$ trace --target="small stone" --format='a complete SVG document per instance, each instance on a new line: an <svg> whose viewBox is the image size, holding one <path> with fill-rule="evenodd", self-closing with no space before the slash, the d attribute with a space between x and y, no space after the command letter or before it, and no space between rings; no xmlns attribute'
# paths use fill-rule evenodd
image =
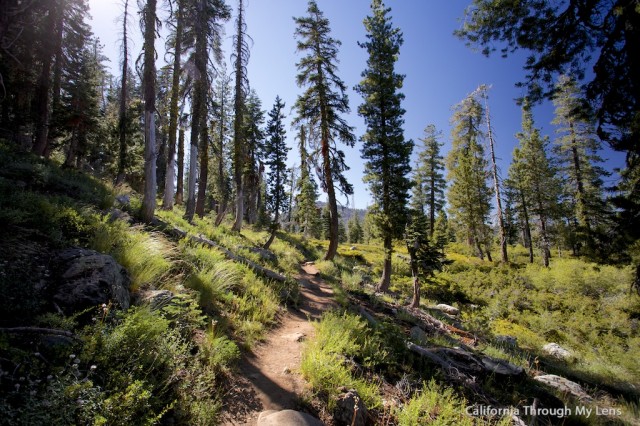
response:
<svg viewBox="0 0 640 426"><path fill-rule="evenodd" d="M292 374L291 373L291 371L289 367L285 367L283 370L283 374L286 375Z"/></svg>

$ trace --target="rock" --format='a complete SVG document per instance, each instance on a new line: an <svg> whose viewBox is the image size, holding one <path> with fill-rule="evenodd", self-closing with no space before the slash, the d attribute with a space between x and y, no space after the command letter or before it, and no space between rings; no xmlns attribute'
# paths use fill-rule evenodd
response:
<svg viewBox="0 0 640 426"><path fill-rule="evenodd" d="M256 426L323 426L323 423L318 419L308 414L288 409L280 411L272 410L264 411L260 413L257 421Z"/></svg>
<svg viewBox="0 0 640 426"><path fill-rule="evenodd" d="M139 298L140 302L144 304L148 304L151 310L157 310L162 308L170 303L173 299L174 295L171 291L167 290L145 290L140 292Z"/></svg>
<svg viewBox="0 0 640 426"><path fill-rule="evenodd" d="M121 206L126 207L130 206L130 199L129 195L125 194L117 196L115 198L116 203L120 205Z"/></svg>
<svg viewBox="0 0 640 426"><path fill-rule="evenodd" d="M410 337L418 343L420 344L424 343L428 340L428 336L426 332L419 327L415 326L411 328L410 333Z"/></svg>
<svg viewBox="0 0 640 426"><path fill-rule="evenodd" d="M549 355L555 358L562 360L569 360L573 358L573 354L569 351L556 343L549 343L543 346L543 351Z"/></svg>
<svg viewBox="0 0 640 426"><path fill-rule="evenodd" d="M285 338L285 339L294 342L301 342L304 340L305 340L306 335L304 333L299 332L295 333L282 336Z"/></svg>
<svg viewBox="0 0 640 426"><path fill-rule="evenodd" d="M283 370L282 374L284 375L288 375L291 374L291 369L289 367L285 367Z"/></svg>
<svg viewBox="0 0 640 426"><path fill-rule="evenodd" d="M54 259L54 268L56 272L52 289L53 301L66 314L71 314L111 302L123 309L128 309L130 302L129 288L130 280L126 269L118 264L113 257L91 250L76 248L71 248L60 251Z"/></svg>
<svg viewBox="0 0 640 426"><path fill-rule="evenodd" d="M356 246L352 246L351 245L350 250L353 251L357 250L357 247Z"/></svg>
<svg viewBox="0 0 640 426"><path fill-rule="evenodd" d="M534 377L534 380L554 388L564 393L569 394L584 402L592 402L592 397L585 392L580 385L563 377L555 375L542 375L540 376Z"/></svg>
<svg viewBox="0 0 640 426"><path fill-rule="evenodd" d="M495 338L496 343L500 344L504 346L513 347L517 347L517 338L513 336L507 335L496 335Z"/></svg>
<svg viewBox="0 0 640 426"><path fill-rule="evenodd" d="M367 410L362 400L355 389L347 390L343 388L343 393L338 398L336 402L336 407L334 413L334 420L337 425L358 426L365 426L367 417Z"/></svg>
<svg viewBox="0 0 640 426"><path fill-rule="evenodd" d="M459 309L449 305L445 304L439 304L435 306L435 308L447 314L452 315L458 315L460 313Z"/></svg>
<svg viewBox="0 0 640 426"><path fill-rule="evenodd" d="M110 210L108 220L111 224L111 222L115 222L116 220L120 220L124 221L128 223L133 223L133 220L131 216L127 213L119 209L115 208L114 208Z"/></svg>

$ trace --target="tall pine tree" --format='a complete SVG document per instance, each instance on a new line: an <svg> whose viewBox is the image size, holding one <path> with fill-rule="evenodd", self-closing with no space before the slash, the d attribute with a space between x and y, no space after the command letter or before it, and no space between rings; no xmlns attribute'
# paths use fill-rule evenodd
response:
<svg viewBox="0 0 640 426"><path fill-rule="evenodd" d="M283 122L285 118L283 112L284 104L278 95L275 101L273 108L269 113L269 119L267 123L265 146L264 145L265 163L269 168L267 184L267 203L268 211L272 216L271 221L271 232L269 238L264 246L265 250L269 248L275 237L276 232L279 227L280 213L287 209L288 199L285 189L287 174L286 160L289 149L286 144L286 133Z"/></svg>
<svg viewBox="0 0 640 426"><path fill-rule="evenodd" d="M424 137L419 139L424 144L418 154L417 163L413 173L414 184L411 201L411 207L415 210L421 211L427 215L428 221L429 235L433 236L437 213L444 207L444 191L446 187L446 183L443 172L445 167L444 160L440 151L443 144L440 140L441 133L436 130L435 126L431 124L426 127L424 131Z"/></svg>
<svg viewBox="0 0 640 426"><path fill-rule="evenodd" d="M482 260L486 254L491 261L487 225L491 209L490 201L492 193L487 184L488 173L488 164L482 142L484 135L481 128L484 116L484 111L475 93L469 95L454 108L454 114L451 120L453 125L452 134L452 148L447 157L448 178L451 183L448 193L448 199L452 219L461 227L469 245L477 250L479 256Z"/></svg>
<svg viewBox="0 0 640 426"><path fill-rule="evenodd" d="M368 52L367 68L362 74L363 79L355 89L363 96L364 103L359 106L358 113L364 118L367 130L361 139L363 143L362 156L366 160L364 181L368 183L378 212L376 216L382 235L385 256L382 275L377 288L381 291L387 291L390 283L393 240L402 237L407 217L407 204L411 182L408 176L411 169L409 161L413 147L413 140L406 141L403 133L404 115L405 111L401 105L404 95L398 91L402 88L404 76L396 73L394 68L403 40L401 31L397 28L393 28L389 14L390 8L385 7L381 0L373 0L371 4L371 15L364 19L364 23L367 34L367 41L358 44Z"/></svg>
<svg viewBox="0 0 640 426"><path fill-rule="evenodd" d="M330 36L329 21L319 9L315 1L309 1L307 11L309 16L294 18L297 26L295 34L298 39L297 51L307 53L297 64L298 74L296 79L298 86L307 88L296 100L297 123L305 122L309 125L308 134L312 136L311 141L318 144L320 180L323 190L327 192L329 215L329 245L324 260L332 260L336 253L338 245L339 221L336 194L336 187L347 196L353 192L353 187L347 181L343 173L348 167L345 162L345 156L335 143L339 140L351 147L355 142L354 130L340 115L350 112L345 83L337 76L337 55L340 42Z"/></svg>

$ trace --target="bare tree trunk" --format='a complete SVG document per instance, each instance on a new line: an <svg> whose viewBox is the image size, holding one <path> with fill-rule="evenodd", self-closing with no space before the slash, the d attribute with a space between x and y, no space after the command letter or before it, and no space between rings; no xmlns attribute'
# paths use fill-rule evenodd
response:
<svg viewBox="0 0 640 426"><path fill-rule="evenodd" d="M145 107L144 115L145 137L145 180L144 193L141 212L142 220L149 223L153 220L155 211L157 183L156 180L156 153L155 98L155 81L156 77L155 60L155 50L154 46L156 25L156 0L147 0L145 11L144 54L144 61L143 80Z"/></svg>
<svg viewBox="0 0 640 426"><path fill-rule="evenodd" d="M492 132L489 109L486 92L485 93L485 109L491 156L492 167L492 171L494 182L494 188L496 199L497 214L500 233L501 259L503 263L508 263L507 240L507 233L503 213L498 173L495 154L493 133ZM492 260L488 254L490 262Z"/></svg>
<svg viewBox="0 0 640 426"><path fill-rule="evenodd" d="M174 46L174 56L170 105L169 132L167 160L167 169L165 179L163 202L163 209L172 211L174 202L174 191L175 167L176 141L178 126L178 118L179 112L178 103L180 95L180 80L181 66L182 44L183 18L182 1L178 1L176 13L176 32Z"/></svg>

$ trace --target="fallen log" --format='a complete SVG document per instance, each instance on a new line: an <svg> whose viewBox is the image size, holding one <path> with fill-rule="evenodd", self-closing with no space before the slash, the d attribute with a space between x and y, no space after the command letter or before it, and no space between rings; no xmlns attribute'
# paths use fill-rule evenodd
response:
<svg viewBox="0 0 640 426"><path fill-rule="evenodd" d="M54 329L38 327L12 327L8 328L0 328L0 332L12 334L35 334L54 335L66 337L77 340L80 340L78 336L71 332L70 331Z"/></svg>
<svg viewBox="0 0 640 426"><path fill-rule="evenodd" d="M516 377L524 374L523 368L512 364L506 361L482 355L477 355L462 349L438 347L434 348L426 348L408 341L407 345L408 349L421 356L440 366L450 374L458 376L461 373L469 375L486 374L491 374Z"/></svg>
<svg viewBox="0 0 640 426"><path fill-rule="evenodd" d="M430 315L421 310L409 310L404 308L400 308L396 311L417 319L420 324L424 329L444 335L455 335L460 337L464 340L458 343L464 346L475 346L477 343L477 337L471 333L445 323Z"/></svg>
<svg viewBox="0 0 640 426"><path fill-rule="evenodd" d="M193 242L205 245L216 249L220 251L229 259L245 265L254 272L264 277L281 282L286 282L288 281L287 277L283 275L262 266L248 259L233 253L230 250L207 238L200 236L189 235L186 231L171 225L155 217L151 224L156 226L166 233L177 238L185 238Z"/></svg>

